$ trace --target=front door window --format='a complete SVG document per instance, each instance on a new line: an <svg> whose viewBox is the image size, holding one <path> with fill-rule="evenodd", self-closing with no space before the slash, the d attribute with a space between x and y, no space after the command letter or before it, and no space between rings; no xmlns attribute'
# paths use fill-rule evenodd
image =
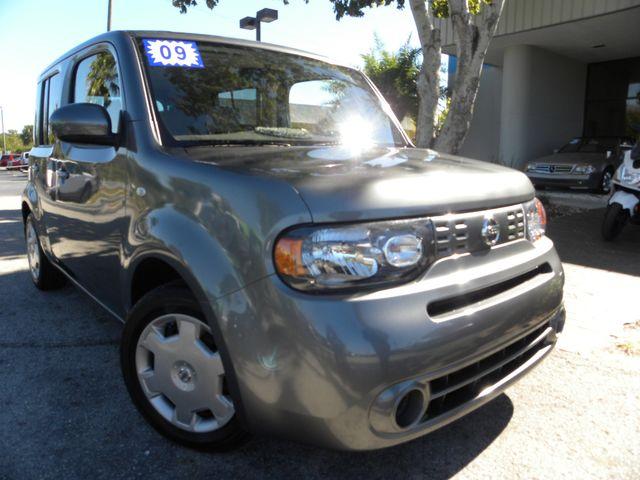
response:
<svg viewBox="0 0 640 480"><path fill-rule="evenodd" d="M112 131L117 133L119 115L122 108L120 79L115 59L110 52L104 51L86 58L79 63L76 69L74 84L73 103L93 103L105 107L111 117Z"/></svg>

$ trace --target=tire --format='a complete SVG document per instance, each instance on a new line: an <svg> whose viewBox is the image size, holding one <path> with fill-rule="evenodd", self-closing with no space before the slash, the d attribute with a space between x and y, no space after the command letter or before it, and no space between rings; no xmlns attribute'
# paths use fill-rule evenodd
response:
<svg viewBox="0 0 640 480"><path fill-rule="evenodd" d="M29 213L25 225L25 237L30 276L35 286L39 289L45 291L59 288L66 283L66 279L62 273L54 266L51 263L42 249L36 227L35 220L32 213Z"/></svg>
<svg viewBox="0 0 640 480"><path fill-rule="evenodd" d="M600 180L599 186L594 190L595 193L606 194L611 193L612 182L614 171L609 167L604 170Z"/></svg>
<svg viewBox="0 0 640 480"><path fill-rule="evenodd" d="M627 222L629 214L619 203L614 203L609 205L606 211L601 230L603 239L607 241L612 241L619 235Z"/></svg>
<svg viewBox="0 0 640 480"><path fill-rule="evenodd" d="M194 449L210 451L221 451L234 449L247 441L249 436L240 424L234 402L227 389L221 358L197 301L186 287L174 283L154 289L135 304L127 320L122 335L120 347L121 368L126 387L136 408L154 429L171 440ZM209 410L193 406L202 401L215 406ZM200 357L202 347L208 356ZM180 422L180 417L187 421Z"/></svg>

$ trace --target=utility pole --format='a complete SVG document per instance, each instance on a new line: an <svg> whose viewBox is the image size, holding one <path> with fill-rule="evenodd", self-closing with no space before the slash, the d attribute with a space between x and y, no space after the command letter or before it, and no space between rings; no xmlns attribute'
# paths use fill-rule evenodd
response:
<svg viewBox="0 0 640 480"><path fill-rule="evenodd" d="M111 31L111 27L112 9L112 0L108 0L108 6L107 25L107 31Z"/></svg>
<svg viewBox="0 0 640 480"><path fill-rule="evenodd" d="M245 17L241 19L239 24L240 28L250 30L256 30L256 41L261 41L261 23L270 23L278 19L278 12L277 10L265 8L261 10L256 13L256 17Z"/></svg>
<svg viewBox="0 0 640 480"><path fill-rule="evenodd" d="M4 125L3 113L3 109L1 105L0 107L0 118L2 130L3 144L3 149L2 151L4 155L6 152L6 141Z"/></svg>

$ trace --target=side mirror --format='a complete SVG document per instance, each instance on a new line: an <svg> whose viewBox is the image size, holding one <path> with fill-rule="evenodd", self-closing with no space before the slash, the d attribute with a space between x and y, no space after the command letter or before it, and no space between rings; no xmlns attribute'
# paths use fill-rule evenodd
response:
<svg viewBox="0 0 640 480"><path fill-rule="evenodd" d="M106 109L99 105L88 103L77 103L63 106L53 112L49 120L53 134L61 141L75 143L79 143L114 146L116 143L116 135L111 132L111 119Z"/></svg>

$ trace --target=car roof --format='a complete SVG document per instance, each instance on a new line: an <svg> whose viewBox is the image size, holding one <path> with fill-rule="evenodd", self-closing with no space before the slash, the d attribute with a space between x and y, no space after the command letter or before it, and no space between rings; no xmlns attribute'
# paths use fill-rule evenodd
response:
<svg viewBox="0 0 640 480"><path fill-rule="evenodd" d="M626 135L621 135L617 136L592 136L574 137L574 140L578 139L583 140L610 140L615 139L630 140L634 140L633 137Z"/></svg>
<svg viewBox="0 0 640 480"><path fill-rule="evenodd" d="M52 68L69 57L94 44L105 42L109 42L113 43L124 38L135 38L172 39L202 42L208 42L267 50L296 55L318 60L336 65L353 68L341 62L333 60L327 57L310 52L279 45L262 42L220 36L200 34L165 31L139 30L115 30L98 35L78 45L72 49L66 52L46 67L42 72L39 78L40 81L47 73Z"/></svg>

